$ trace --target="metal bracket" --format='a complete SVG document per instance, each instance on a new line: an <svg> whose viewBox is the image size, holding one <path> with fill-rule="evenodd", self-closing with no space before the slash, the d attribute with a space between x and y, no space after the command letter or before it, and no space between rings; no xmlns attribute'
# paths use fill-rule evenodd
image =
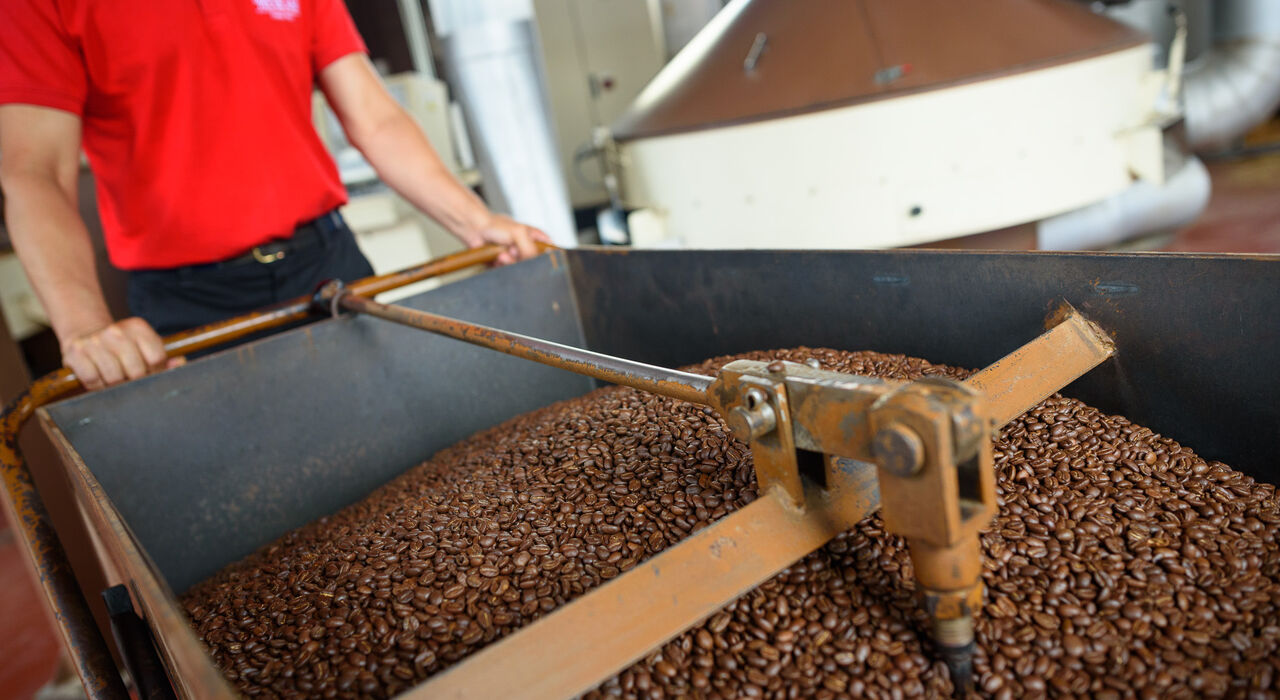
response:
<svg viewBox="0 0 1280 700"><path fill-rule="evenodd" d="M898 387L876 400L868 414L873 450L876 456L886 528L911 539L923 540L936 547L951 547L987 525L996 512L991 440L991 420L981 393L959 382L938 378L928 378Z"/></svg>
<svg viewBox="0 0 1280 700"><path fill-rule="evenodd" d="M781 491L786 505L798 509L805 508L804 490L800 476L786 383L769 376L734 370L731 365L724 369L710 392L718 403L716 407L739 439L748 443L753 455L759 491L764 494L775 488Z"/></svg>

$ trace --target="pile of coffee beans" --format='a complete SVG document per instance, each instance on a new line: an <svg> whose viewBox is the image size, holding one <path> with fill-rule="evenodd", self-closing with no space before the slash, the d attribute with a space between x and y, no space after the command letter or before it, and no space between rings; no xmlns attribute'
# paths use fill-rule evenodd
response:
<svg viewBox="0 0 1280 700"><path fill-rule="evenodd" d="M623 572L755 498L751 456L710 409L612 386L524 415L439 453L354 506L297 530L193 588L182 599L196 630L230 680L247 696L382 697L394 695ZM1280 688L1280 506L1275 489L1118 417L1056 395L1004 427L995 448L1000 513L983 538L987 597L977 628L976 689L980 697L1275 697ZM905 545L873 516L590 692L589 697L945 697L953 690L946 670L933 656ZM689 370L710 375L732 359L818 361L824 369L898 379L935 375L963 378L968 372L902 356L798 348L712 359Z"/></svg>

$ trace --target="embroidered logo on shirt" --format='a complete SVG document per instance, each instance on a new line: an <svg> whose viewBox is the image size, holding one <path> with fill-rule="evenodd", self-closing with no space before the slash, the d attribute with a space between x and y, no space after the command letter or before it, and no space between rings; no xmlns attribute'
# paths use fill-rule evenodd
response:
<svg viewBox="0 0 1280 700"><path fill-rule="evenodd" d="M293 21L300 15L299 0L253 0L259 14L265 14L274 20L285 21Z"/></svg>

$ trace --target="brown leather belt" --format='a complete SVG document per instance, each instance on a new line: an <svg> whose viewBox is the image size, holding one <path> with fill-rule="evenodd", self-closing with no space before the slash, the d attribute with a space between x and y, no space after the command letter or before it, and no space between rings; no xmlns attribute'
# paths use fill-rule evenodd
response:
<svg viewBox="0 0 1280 700"><path fill-rule="evenodd" d="M335 209L315 219L299 224L289 238L273 240L255 247L243 254L214 264L219 265L236 265L244 263L272 264L286 257L291 252L303 249L321 242L330 234L345 229L347 225L340 213Z"/></svg>

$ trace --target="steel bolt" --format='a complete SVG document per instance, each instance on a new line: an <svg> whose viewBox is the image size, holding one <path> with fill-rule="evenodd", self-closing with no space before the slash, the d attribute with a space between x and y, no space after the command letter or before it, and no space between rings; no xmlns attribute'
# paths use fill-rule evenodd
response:
<svg viewBox="0 0 1280 700"><path fill-rule="evenodd" d="M882 429L875 435L872 446L874 454L880 466L899 477L910 477L919 472L924 463L924 446L918 435L904 425L893 425Z"/></svg>
<svg viewBox="0 0 1280 700"><path fill-rule="evenodd" d="M726 417L726 421L735 436L744 441L749 442L769 433L777 427L776 415L764 392L753 388L746 392L743 403L731 409Z"/></svg>

